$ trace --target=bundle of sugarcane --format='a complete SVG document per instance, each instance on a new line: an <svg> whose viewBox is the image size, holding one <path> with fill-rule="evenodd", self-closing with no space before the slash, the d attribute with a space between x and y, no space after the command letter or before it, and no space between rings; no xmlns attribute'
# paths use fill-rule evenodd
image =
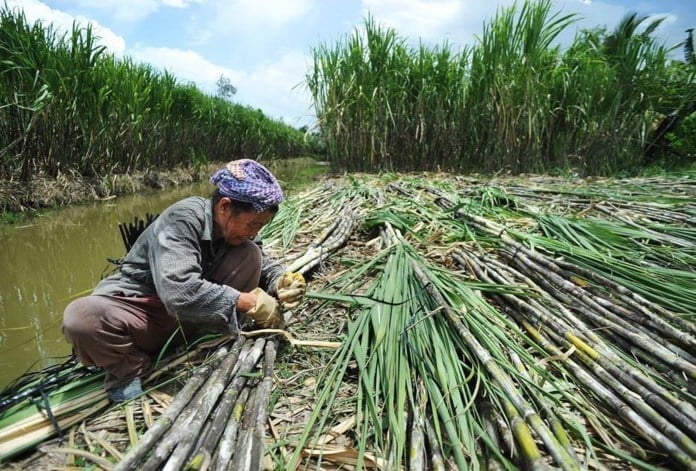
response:
<svg viewBox="0 0 696 471"><path fill-rule="evenodd" d="M477 394L463 386L472 373L471 367L460 360L461 353L473 361L476 357L497 374L503 385L511 385L510 379L495 366L485 348L473 336L448 328L452 313L442 314L446 304L423 287L433 285L421 267L428 265L389 223L385 221L382 233L386 248L365 266L360 267L361 273L382 269L382 273L362 297L361 309L347 327L348 333L344 345L324 378L325 388L320 391L314 413L288 465L291 469L309 455L318 460L331 460L330 456L317 456L307 451L323 447L315 445L329 419L340 387L340 382L351 359L357 362L359 371L357 398L357 430L362 432L357 445L356 462L359 467L375 463L390 469L409 462L415 468L425 463L429 467L437 464L442 457L461 469L482 463L476 456L479 451L476 437L484 431L479 420L471 420L479 413L470 407ZM542 432L562 463L569 460L567 454L548 432ZM540 457L533 442L527 441L526 458L530 463L538 462ZM381 459L368 459L368 436ZM510 463L500 452L497 446L490 446L495 459ZM511 386L509 390L520 405L524 402ZM521 437L528 433L522 423L516 429ZM352 274L347 277L354 284L365 282ZM385 430L386 434L369 434L370 430ZM474 351L463 351L469 341ZM431 450L431 456L425 457L425 449ZM538 430L544 428L537 420Z"/></svg>
<svg viewBox="0 0 696 471"><path fill-rule="evenodd" d="M101 385L103 374L89 370L72 361L31 375L32 381L15 391L12 387L6 388L2 395L7 406L0 414L0 463L4 463L11 458L33 447L54 435L63 435L67 429L106 407L109 401Z"/></svg>
<svg viewBox="0 0 696 471"><path fill-rule="evenodd" d="M106 410L112 404L102 386L104 374L99 368L82 366L72 357L68 362L45 369L27 376L33 380L22 386L21 391L3 401L11 405L0 413L0 456L3 463L57 436L57 443L63 443L70 435L70 441L74 442L74 429L77 424L84 428L85 421ZM160 360L156 368L145 380L149 395L155 395L158 388L166 387L168 383L176 380L182 366L202 356L208 348L205 341L192 345L184 351L175 352ZM65 455L80 454L103 466L108 460L73 446L65 448L51 446L44 452L54 454L59 452ZM122 455L116 448L109 454L118 459ZM212 344L219 345L219 339ZM110 449L106 444L102 449Z"/></svg>
<svg viewBox="0 0 696 471"><path fill-rule="evenodd" d="M509 294L495 294L491 296L552 356L561 358L584 389L592 392L610 408L618 411L624 422L652 445L662 449L684 466L692 463L694 450L692 439L695 435L694 420L696 410L686 397L676 393L680 388L667 387L650 365L639 365L615 349L625 345L633 350L653 343L640 329L630 331L609 321L603 322L608 331L605 335L596 331L586 320L591 306L572 311L552 296L559 291L541 285L536 275L529 276L529 272L520 272L502 263L492 263L490 258L458 250L451 254L460 264L473 272L479 279L493 283L514 284L521 280L527 285L535 288L536 295L532 297ZM682 366L693 369L693 364L678 359L673 355L668 355L677 364L676 371ZM613 332L626 335L631 343L614 338ZM685 335L679 335L685 342L693 345L693 339ZM663 369L660 373L678 377L674 370L670 372ZM572 292L565 291L564 295L573 296ZM580 305L583 296L575 301ZM670 339L669 334L661 338ZM573 354L563 354L568 350Z"/></svg>
<svg viewBox="0 0 696 471"><path fill-rule="evenodd" d="M139 441L138 445L130 450L118 464L115 469L179 469L187 460L192 449L199 443L201 459L212 459L209 443L213 440L229 440L231 434L233 439L237 432L239 416L232 413L233 408L261 356L266 343L266 339L250 340L241 337L230 347L223 346L214 354L215 360L196 370L172 403L154 425ZM244 407L249 389L246 389L238 407ZM208 417L215 408L215 416L208 422Z"/></svg>
<svg viewBox="0 0 696 471"><path fill-rule="evenodd" d="M521 271L512 277L509 266L492 262L491 251L475 259L458 249L453 255L460 265L472 271L478 278L489 282L513 284L513 280L524 280L524 284L534 288L535 297L510 295L493 295L549 354L559 355L563 348L573 347L580 361L576 363L572 358L565 360L580 382L609 407L621 412L623 419L647 441L670 455L680 465L688 467L694 464L696 430L693 425L696 414L692 397L687 391L692 390L696 363L692 354L696 346L693 323L679 316L680 309L685 313L695 304L688 287L694 285L692 273L672 268L672 284L662 283L663 299L668 297L670 288L675 290L675 296L668 305L677 309L675 313L640 296L636 284L619 283L602 275L602 271L593 271L566 261L579 259L595 247L563 246L560 232L552 241L514 230L458 209L455 214L489 236L497 236L504 247L502 257ZM518 242L515 238L566 256L567 260L555 260ZM663 246L670 243L693 250L682 238L668 237L661 241ZM624 256L624 261L634 273L644 268L646 256L631 265ZM612 245L613 262L621 261L620 250ZM605 252L603 271L607 274L616 264L607 264ZM627 350L645 363L639 364L625 355ZM654 241L656 234L649 230L643 238ZM615 234L627 230L622 226L612 228ZM674 258L671 262L678 267L682 262ZM603 245L607 245L611 239L604 238ZM447 200L439 194L439 203ZM551 300L546 307L542 300Z"/></svg>

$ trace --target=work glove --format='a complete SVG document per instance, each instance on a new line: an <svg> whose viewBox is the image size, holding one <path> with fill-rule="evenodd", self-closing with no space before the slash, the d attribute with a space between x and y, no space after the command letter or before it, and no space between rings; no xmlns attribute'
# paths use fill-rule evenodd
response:
<svg viewBox="0 0 696 471"><path fill-rule="evenodd" d="M282 328L284 325L284 319L281 313L277 300L260 288L257 288L250 292L256 295L256 304L252 309L246 312L246 315L250 317L260 328Z"/></svg>
<svg viewBox="0 0 696 471"><path fill-rule="evenodd" d="M290 309L299 305L306 291L306 283L302 274L295 272L286 272L280 277L276 283L276 293L281 305L283 309Z"/></svg>

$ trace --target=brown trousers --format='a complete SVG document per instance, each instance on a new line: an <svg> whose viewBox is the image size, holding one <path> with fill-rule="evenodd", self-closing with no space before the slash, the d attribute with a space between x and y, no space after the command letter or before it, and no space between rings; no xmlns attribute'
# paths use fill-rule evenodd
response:
<svg viewBox="0 0 696 471"><path fill-rule="evenodd" d="M168 341L179 345L184 337L177 330L181 324L187 337L200 332L200 326L187 326L168 313L158 297L133 297L90 295L73 301L65 309L63 323L63 332L78 358L85 365L96 365L103 368L106 373L104 388L109 389L125 384L134 378L144 376L151 368L153 359ZM211 281L230 286L242 292L248 292L257 287L260 279L262 256L257 245L250 241L231 249L211 275Z"/></svg>

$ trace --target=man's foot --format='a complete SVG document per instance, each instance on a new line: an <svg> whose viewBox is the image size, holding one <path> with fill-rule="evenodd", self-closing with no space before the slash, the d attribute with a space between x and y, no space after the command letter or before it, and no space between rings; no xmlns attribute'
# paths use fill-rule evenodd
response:
<svg viewBox="0 0 696 471"><path fill-rule="evenodd" d="M131 400L143 394L143 392L140 378L136 376L133 380L126 384L109 390L108 393L110 397L113 402L123 402Z"/></svg>

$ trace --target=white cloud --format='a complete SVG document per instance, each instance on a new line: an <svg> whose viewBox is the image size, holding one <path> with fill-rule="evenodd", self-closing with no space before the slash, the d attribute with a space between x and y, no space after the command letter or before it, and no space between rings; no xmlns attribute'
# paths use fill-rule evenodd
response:
<svg viewBox="0 0 696 471"><path fill-rule="evenodd" d="M394 28L401 37L408 37L411 42L421 40L432 43L441 43L446 40L452 44L461 46L473 44L480 33L484 22L491 22L499 9L511 6L515 0L482 1L478 0L361 0L361 12L363 16L372 15L378 23Z"/></svg>
<svg viewBox="0 0 696 471"><path fill-rule="evenodd" d="M395 29L401 36L408 36L414 39L420 38L427 39L437 39L443 37L448 31L460 15L463 5L461 1L455 0L440 0L436 1L420 0L362 0L361 14L365 17L370 15L379 23Z"/></svg>
<svg viewBox="0 0 696 471"><path fill-rule="evenodd" d="M116 20L127 22L136 22L150 15L158 10L161 6L177 8L185 8L194 3L199 3L203 0L77 0L78 7L109 12Z"/></svg>
<svg viewBox="0 0 696 471"><path fill-rule="evenodd" d="M580 2L576 0L559 0L554 5L557 9L562 8L565 13L578 13L577 20L562 37L564 43L570 43L575 32L584 29L600 27L606 27L607 31L613 31L626 14L635 12L637 5L633 7L619 5L604 1ZM684 39L679 27L679 19L673 14L668 12L660 13L659 7L655 8L643 4L638 17L646 16L646 11L651 11L642 27L646 26L656 19L664 17L664 20L655 32L654 36L658 42L662 42L669 47Z"/></svg>
<svg viewBox="0 0 696 471"><path fill-rule="evenodd" d="M663 19L663 20L655 31L654 35L657 40L669 48L679 44L686 39L687 35L678 17L671 13L658 13L650 14L644 25L646 26L658 19ZM682 50L680 46L677 51L674 52L674 56L680 58L682 57Z"/></svg>
<svg viewBox="0 0 696 471"><path fill-rule="evenodd" d="M276 119L281 119L288 124L298 126L309 123L311 111L307 108L311 100L309 93L303 85L305 75L310 57L295 51L286 53L279 57L277 61L263 64L255 68L243 77L238 86L239 96L247 103L263 109L264 113Z"/></svg>
<svg viewBox="0 0 696 471"><path fill-rule="evenodd" d="M186 29L187 33L188 43L194 46L199 46L208 44L212 41L215 36L214 30L206 29L201 29L195 24L189 23Z"/></svg>
<svg viewBox="0 0 696 471"><path fill-rule="evenodd" d="M161 0L161 2L164 6L176 8L185 8L194 3L200 3L203 1L201 0Z"/></svg>
<svg viewBox="0 0 696 471"><path fill-rule="evenodd" d="M218 0L215 6L215 12L213 28L219 32L245 31L260 35L272 34L276 30L301 19L311 11L313 5L312 0L232 0Z"/></svg>
<svg viewBox="0 0 696 471"><path fill-rule="evenodd" d="M159 7L159 2L155 0L79 0L77 5L81 8L96 10L100 10L108 13L117 20L125 22L135 22L140 20L155 12Z"/></svg>
<svg viewBox="0 0 696 471"><path fill-rule="evenodd" d="M99 37L99 43L107 48L109 53L119 56L122 55L125 49L125 40L110 29L105 27L93 20L80 16L76 17L52 8L41 2L36 0L7 0L7 4L9 8L14 9L23 10L27 20L30 23L41 22L47 27L50 23L58 34L68 33L72 30L73 22L77 22L82 27L86 27L88 24L92 26L93 33Z"/></svg>
<svg viewBox="0 0 696 471"><path fill-rule="evenodd" d="M581 28L591 28L604 25L611 30L629 10L625 6L598 1L589 1L591 2L572 0L557 0L552 7L552 13L561 10L564 14L577 13L577 26Z"/></svg>
<svg viewBox="0 0 696 471"><path fill-rule="evenodd" d="M167 70L175 76L181 83L194 82L202 90L209 93L215 93L215 83L221 75L227 76L235 86L242 76L240 73L228 68L214 64L206 59L196 51L157 47L144 47L129 50L128 55L140 63L147 63L160 70Z"/></svg>
<svg viewBox="0 0 696 471"><path fill-rule="evenodd" d="M371 14L377 22L394 28L401 36L416 40L420 39L433 42L440 42L446 39L455 45L471 45L481 33L484 23L490 24L501 9L512 7L514 0L483 1L478 0L361 0L363 15ZM575 21L558 37L557 42L563 45L570 44L576 32L584 28L591 28L604 25L609 30L613 29L630 9L626 6L608 1L588 0L555 0L550 7L550 15L558 13L562 16L572 13L576 13ZM674 19L669 16L657 32L666 31ZM517 12L521 10L521 3L517 1Z"/></svg>
<svg viewBox="0 0 696 471"><path fill-rule="evenodd" d="M514 0L485 1L477 0L361 0L361 14L366 17L369 12L378 23L392 27L402 36L415 40L422 39L427 41L440 42L446 39L456 45L472 44L476 35L481 34L483 24L492 22L499 10L513 5ZM660 13L661 6L656 2L631 6L617 2L592 0L555 0L551 5L550 14L560 13L562 15L576 13L575 21L559 37L557 42L565 46L571 43L576 32L582 29L604 26L611 32L626 14L638 8L643 12L653 10L646 25L656 17L667 17L656 31L656 38L665 41L667 46L675 44L685 37L678 18L668 12ZM519 12L522 4L518 1L517 6Z"/></svg>

